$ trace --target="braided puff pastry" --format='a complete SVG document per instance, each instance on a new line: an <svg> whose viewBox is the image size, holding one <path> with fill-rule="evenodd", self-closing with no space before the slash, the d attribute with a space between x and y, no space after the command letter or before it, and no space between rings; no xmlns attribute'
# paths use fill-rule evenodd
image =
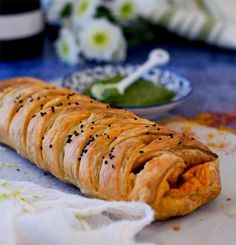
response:
<svg viewBox="0 0 236 245"><path fill-rule="evenodd" d="M111 109L108 105L95 101L90 98L76 93L69 89L56 87L33 78L23 77L0 82L0 142L6 144L15 149L24 157L29 159L42 169L51 173L63 181L70 183L80 188L81 192L87 195L108 200L137 200L147 202L155 211L155 220L163 220L175 216L185 215L213 199L219 194L221 189L219 173L218 157L205 146L194 139L175 132L150 121L138 117L134 114L125 110Z"/></svg>

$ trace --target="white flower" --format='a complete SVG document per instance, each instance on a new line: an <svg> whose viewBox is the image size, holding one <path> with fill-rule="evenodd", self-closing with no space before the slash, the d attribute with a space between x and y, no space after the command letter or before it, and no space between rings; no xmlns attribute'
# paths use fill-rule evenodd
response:
<svg viewBox="0 0 236 245"><path fill-rule="evenodd" d="M73 2L72 9L72 14L71 19L74 26L78 28L82 27L82 26L94 16L99 3L98 0L76 0Z"/></svg>
<svg viewBox="0 0 236 245"><path fill-rule="evenodd" d="M93 19L85 26L79 35L80 43L82 52L86 58L101 61L120 61L125 59L126 55L126 43L123 35L121 29L117 26L109 22L105 19Z"/></svg>
<svg viewBox="0 0 236 245"><path fill-rule="evenodd" d="M57 41L56 42L56 51L58 55L61 59L63 61L70 64L74 64L78 63L80 50L78 46L77 41L75 36L71 30L67 28L62 28L60 31L59 37Z"/></svg>
<svg viewBox="0 0 236 245"><path fill-rule="evenodd" d="M156 8L157 2L156 0L135 0L137 7L137 11L139 15L145 18L151 17Z"/></svg>
<svg viewBox="0 0 236 245"><path fill-rule="evenodd" d="M134 0L136 4L137 8L137 11L138 15L148 20L153 21L154 21L156 17L154 17L160 13L160 12L162 13L168 10L170 6L168 1L164 0Z"/></svg>
<svg viewBox="0 0 236 245"><path fill-rule="evenodd" d="M49 6L47 13L47 21L50 23L56 23L61 22L61 14L64 8L65 8L67 4L69 4L74 0L53 0Z"/></svg>
<svg viewBox="0 0 236 245"><path fill-rule="evenodd" d="M137 17L137 9L136 5L135 0L116 0L118 1L114 1L113 6L112 4L111 9L116 17L121 20L129 20L133 19Z"/></svg>

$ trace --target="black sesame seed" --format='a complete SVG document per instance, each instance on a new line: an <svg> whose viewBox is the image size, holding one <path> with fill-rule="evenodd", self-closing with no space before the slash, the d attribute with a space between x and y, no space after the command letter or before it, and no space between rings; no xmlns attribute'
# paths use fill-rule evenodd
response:
<svg viewBox="0 0 236 245"><path fill-rule="evenodd" d="M71 105L71 103L68 103L68 105Z"/></svg>
<svg viewBox="0 0 236 245"><path fill-rule="evenodd" d="M159 140L162 140L162 138L159 138Z"/></svg>
<svg viewBox="0 0 236 245"><path fill-rule="evenodd" d="M154 124L151 126L155 126L154 127L158 124Z"/></svg>
<svg viewBox="0 0 236 245"><path fill-rule="evenodd" d="M49 148L52 148L54 146L51 144L50 143Z"/></svg>
<svg viewBox="0 0 236 245"><path fill-rule="evenodd" d="M51 108L52 112L55 112L55 109L53 105Z"/></svg>
<svg viewBox="0 0 236 245"><path fill-rule="evenodd" d="M115 167L113 164L112 166L113 170Z"/></svg>
<svg viewBox="0 0 236 245"><path fill-rule="evenodd" d="M160 129L161 128L157 128L158 132Z"/></svg>
<svg viewBox="0 0 236 245"><path fill-rule="evenodd" d="M82 133L85 131L81 130L81 134Z"/></svg>
<svg viewBox="0 0 236 245"><path fill-rule="evenodd" d="M94 127L91 127L91 129L94 129Z"/></svg>
<svg viewBox="0 0 236 245"><path fill-rule="evenodd" d="M108 127L111 127L111 125L108 125Z"/></svg>
<svg viewBox="0 0 236 245"><path fill-rule="evenodd" d="M33 115L32 118L36 117L36 115Z"/></svg>
<svg viewBox="0 0 236 245"><path fill-rule="evenodd" d="M108 140L110 138L108 134L107 136Z"/></svg>
<svg viewBox="0 0 236 245"><path fill-rule="evenodd" d="M79 157L78 159L80 162L81 158L81 157Z"/></svg>
<svg viewBox="0 0 236 245"><path fill-rule="evenodd" d="M86 149L84 149L84 153L87 153L89 151Z"/></svg>
<svg viewBox="0 0 236 245"><path fill-rule="evenodd" d="M150 126L147 125L144 127L148 128Z"/></svg>
<svg viewBox="0 0 236 245"><path fill-rule="evenodd" d="M108 162L109 161L105 160L104 164L108 164Z"/></svg>
<svg viewBox="0 0 236 245"><path fill-rule="evenodd" d="M90 100L90 103L93 103L93 100Z"/></svg>
<svg viewBox="0 0 236 245"><path fill-rule="evenodd" d="M66 142L68 143L68 144L72 142L71 138L68 138Z"/></svg>
<svg viewBox="0 0 236 245"><path fill-rule="evenodd" d="M40 146L41 151L42 150L42 146Z"/></svg>
<svg viewBox="0 0 236 245"><path fill-rule="evenodd" d="M196 139L192 137L191 139L194 140Z"/></svg>
<svg viewBox="0 0 236 245"><path fill-rule="evenodd" d="M141 153L141 154L145 152L141 150L138 152Z"/></svg>
<svg viewBox="0 0 236 245"><path fill-rule="evenodd" d="M93 121L90 123L94 124L96 122Z"/></svg>
<svg viewBox="0 0 236 245"><path fill-rule="evenodd" d="M40 100L40 97L37 97L37 100Z"/></svg>
<svg viewBox="0 0 236 245"><path fill-rule="evenodd" d="M110 108L110 106L108 105L105 107Z"/></svg>
<svg viewBox="0 0 236 245"><path fill-rule="evenodd" d="M173 134L169 134L169 137L172 138L173 138Z"/></svg>
<svg viewBox="0 0 236 245"><path fill-rule="evenodd" d="M23 100L20 100L19 103L23 103Z"/></svg>
<svg viewBox="0 0 236 245"><path fill-rule="evenodd" d="M146 131L146 135L149 135L151 133L147 132Z"/></svg>
<svg viewBox="0 0 236 245"><path fill-rule="evenodd" d="M80 128L83 128L83 124L82 125L81 123Z"/></svg>
<svg viewBox="0 0 236 245"><path fill-rule="evenodd" d="M43 135L42 140L44 140L44 136Z"/></svg>
<svg viewBox="0 0 236 245"><path fill-rule="evenodd" d="M79 105L79 103L77 102L74 103L77 105Z"/></svg>
<svg viewBox="0 0 236 245"><path fill-rule="evenodd" d="M15 170L19 172L21 170L18 168Z"/></svg>
<svg viewBox="0 0 236 245"><path fill-rule="evenodd" d="M135 117L134 120L138 120L139 119Z"/></svg>
<svg viewBox="0 0 236 245"><path fill-rule="evenodd" d="M179 142L178 145L182 144L182 142Z"/></svg>

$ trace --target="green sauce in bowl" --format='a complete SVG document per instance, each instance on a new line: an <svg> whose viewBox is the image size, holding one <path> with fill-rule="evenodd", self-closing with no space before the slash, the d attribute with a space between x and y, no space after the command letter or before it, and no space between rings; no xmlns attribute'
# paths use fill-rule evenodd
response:
<svg viewBox="0 0 236 245"><path fill-rule="evenodd" d="M174 92L170 90L154 84L150 81L147 81L142 79L138 79L137 81L133 83L130 87L127 88L124 94L125 95L117 95L115 94L108 99L102 102L104 102L109 103L115 106L148 106L157 104L171 101L174 98L175 94ZM123 79L123 77L119 75L103 80L99 81L97 81L93 83L85 89L84 94L90 96L92 96L91 90L92 86L96 83L107 84L117 83Z"/></svg>

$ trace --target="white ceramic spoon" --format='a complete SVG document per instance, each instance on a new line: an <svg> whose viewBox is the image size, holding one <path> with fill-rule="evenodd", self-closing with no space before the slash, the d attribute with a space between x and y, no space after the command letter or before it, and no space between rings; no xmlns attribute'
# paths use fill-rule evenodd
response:
<svg viewBox="0 0 236 245"><path fill-rule="evenodd" d="M106 95L108 95L111 93L106 93L104 92L108 92L108 90L112 91L112 94L118 94L123 95L126 89L139 78L150 70L154 67L158 65L163 65L169 62L170 58L169 53L166 51L162 49L154 49L149 55L148 60L142 65L133 73L119 82L114 84L96 84L91 88L92 96L97 99L100 100L105 100Z"/></svg>

